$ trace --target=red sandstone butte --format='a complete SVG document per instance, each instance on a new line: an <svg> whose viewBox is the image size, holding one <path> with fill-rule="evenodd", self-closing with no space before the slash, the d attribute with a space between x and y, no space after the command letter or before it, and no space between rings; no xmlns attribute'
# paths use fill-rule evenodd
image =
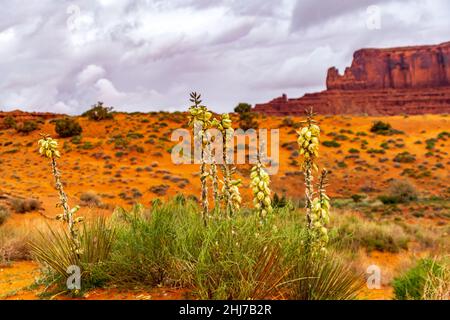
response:
<svg viewBox="0 0 450 320"><path fill-rule="evenodd" d="M329 68L326 82L327 90L318 93L306 94L302 98L289 99L284 95L264 104L257 104L253 110L257 112L272 115L303 115L306 108L312 107L316 113L325 114L356 114L379 115L414 114L433 114L450 113L450 41L438 45L405 47L382 49L362 49L355 52L351 66L346 69L342 76L335 67Z"/></svg>

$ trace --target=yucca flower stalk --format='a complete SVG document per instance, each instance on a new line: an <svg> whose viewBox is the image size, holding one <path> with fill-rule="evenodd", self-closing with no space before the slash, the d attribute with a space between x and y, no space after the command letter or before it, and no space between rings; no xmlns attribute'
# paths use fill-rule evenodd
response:
<svg viewBox="0 0 450 320"><path fill-rule="evenodd" d="M313 170L319 171L315 161L318 156L319 145L320 141L320 129L313 118L314 115L312 109L308 114L306 124L301 130L297 131L298 135L297 141L299 146L299 153L302 158L301 163L301 168L305 177L305 205L308 227L311 228L312 224L311 214L312 208L312 203L314 194L313 185Z"/></svg>
<svg viewBox="0 0 450 320"><path fill-rule="evenodd" d="M223 179L222 184L223 184L222 191L223 196L222 196L225 206L225 211L228 216L232 216L240 207L241 201L242 200L240 195L239 188L241 182L239 179L235 180L232 179L232 176L235 171L235 168L231 168L228 162L228 155L227 157L228 149L228 145L231 139L233 138L234 130L232 127L232 121L229 114L222 114L219 120L215 119L215 126L222 134L222 158L222 163L221 167Z"/></svg>
<svg viewBox="0 0 450 320"><path fill-rule="evenodd" d="M254 198L253 202L256 210L260 219L261 224L265 222L267 215L272 213L271 197L270 182L270 178L263 165L260 158L260 155L258 155L257 163L251 170L251 185Z"/></svg>
<svg viewBox="0 0 450 320"><path fill-rule="evenodd" d="M220 200L218 180L217 171L217 166L216 161L214 156L213 154L211 165L211 169L210 176L212 180L213 195L214 201L214 212L218 212L220 208Z"/></svg>
<svg viewBox="0 0 450 320"><path fill-rule="evenodd" d="M217 214L220 210L220 202L219 185L218 172L217 167L216 154L211 154L211 158L212 156L210 175L212 182L213 192L214 206L214 210ZM213 118L211 122L211 128L214 128L220 131L221 122L216 118ZM209 138L208 141L210 141Z"/></svg>
<svg viewBox="0 0 450 320"><path fill-rule="evenodd" d="M230 187L229 186L230 191L229 210L230 217L240 210L240 208L242 200L239 189L242 183L240 179L235 179L233 180L232 181L230 177L229 183ZM234 168L230 171L233 173L235 169Z"/></svg>
<svg viewBox="0 0 450 320"><path fill-rule="evenodd" d="M201 105L201 95L194 92L190 94L190 101L195 104L189 108L190 117L189 118L189 125L194 127L194 133L198 134L197 138L201 140L201 169L200 167L201 192L202 214L205 226L207 223L207 219L209 215L208 193L207 184L207 180L209 176L209 172L207 170L207 162L210 156L209 151L209 141L206 132L211 126L211 121L212 113L208 110L206 106Z"/></svg>
<svg viewBox="0 0 450 320"><path fill-rule="evenodd" d="M76 253L79 254L80 248L76 224L77 224L83 221L83 217L74 218L74 216L80 208L78 205L71 209L68 203L68 199L63 187L61 180L61 175L57 165L56 159L61 157L58 147L58 141L47 135L43 135L43 138L39 140L38 144L39 146L39 154L51 160L52 173L55 180L55 186L58 192L60 201L58 205L63 208L63 214L56 215L56 219L64 221L68 226L69 235L74 243Z"/></svg>
<svg viewBox="0 0 450 320"><path fill-rule="evenodd" d="M328 231L326 227L330 220L329 216L330 204L329 202L330 200L326 193L327 179L327 170L323 169L319 179L318 188L318 196L312 202L311 225L311 232L314 239L313 245L315 248L313 249L325 251L326 250L326 246L329 240Z"/></svg>

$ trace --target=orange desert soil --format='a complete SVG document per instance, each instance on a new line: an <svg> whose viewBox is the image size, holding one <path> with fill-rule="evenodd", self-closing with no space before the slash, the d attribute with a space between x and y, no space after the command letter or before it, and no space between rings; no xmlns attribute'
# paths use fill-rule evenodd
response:
<svg viewBox="0 0 450 320"><path fill-rule="evenodd" d="M138 202L148 206L154 198L166 198L179 193L198 196L200 192L198 165L177 165L172 163L170 150L177 142L170 142L171 133L187 121L185 114L116 114L114 120L95 122L80 117L76 117L83 128L81 143L76 145L71 138L59 139L62 157L58 162L71 206L80 203L79 196L89 190L95 191L109 208L102 209L83 207L80 216L99 215L110 215L115 205L130 207L133 203ZM349 197L353 194L362 192L360 188L370 188L374 190L371 196L384 192L391 179L406 178L405 171L420 173L419 167L426 168L429 174L409 178L424 196L440 195L448 189L449 173L449 138L438 140L432 154L428 154L425 142L450 128L450 119L445 115L421 115L417 116L370 117L364 116L317 116L322 129L322 141L333 140L332 132L341 136L339 149L321 146L319 164L331 170L329 192L332 197ZM55 205L58 201L48 161L37 154L37 142L41 133L49 133L57 138L49 115L40 120L38 115L25 115L30 119L41 121L39 130L26 135L18 134L14 129L0 130L0 206L8 203L1 196L31 198L37 198L42 204L41 211L23 215L13 214L6 225L31 229L50 221L60 210ZM292 161L298 158L292 154L297 148L295 131L290 127L282 126L283 117L259 118L260 128L280 128L280 166L278 174L272 177L272 191L299 199L305 191L298 165ZM39 274L33 262L16 262L10 267L3 267L0 272L0 296L23 299L36 298L34 291L25 290ZM105 298L182 297L184 292L167 290L162 293L121 293L115 290L95 290L87 298ZM391 136L383 136L369 133L373 122L379 120L386 122L405 133ZM391 271L399 264L400 255L374 254L370 257L378 263L387 265ZM239 167L238 175L244 182L241 189L245 203L250 201L248 165ZM379 290L366 292L362 298L392 298L391 289L385 285ZM396 155L406 151L415 155L416 161L412 163L397 163L392 160ZM389 148L382 154L366 152L371 149L380 150L382 142L388 142ZM119 136L128 142L125 146L118 144ZM154 187L165 186L165 192L157 192ZM293 122L299 122L305 118L293 117ZM364 140L368 141L366 147L361 147ZM443 223L438 219L428 223ZM352 148L360 152L349 153ZM289 151L289 143L293 146ZM340 165L345 161L346 166Z"/></svg>

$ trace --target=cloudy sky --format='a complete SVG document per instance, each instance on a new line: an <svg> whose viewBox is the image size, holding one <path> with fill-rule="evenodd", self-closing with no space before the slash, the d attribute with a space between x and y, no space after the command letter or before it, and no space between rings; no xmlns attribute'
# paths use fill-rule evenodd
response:
<svg viewBox="0 0 450 320"><path fill-rule="evenodd" d="M59 112L74 114L80 113L97 101L103 101L119 110L136 111L169 110L182 110L186 108L189 92L195 90L202 93L206 104L216 111L230 111L239 102L260 103L285 93L292 97L299 97L305 93L324 89L326 70L331 66L337 66L341 71L350 64L353 52L361 47L383 47L422 44L436 44L450 40L450 0L279 0L82 0L78 1L48 0L31 1L19 0L2 0L0 11L0 110L16 109Z"/></svg>

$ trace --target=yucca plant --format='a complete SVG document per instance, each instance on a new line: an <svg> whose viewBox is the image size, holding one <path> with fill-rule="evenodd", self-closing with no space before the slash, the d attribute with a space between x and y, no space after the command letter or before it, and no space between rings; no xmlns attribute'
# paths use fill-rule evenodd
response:
<svg viewBox="0 0 450 320"><path fill-rule="evenodd" d="M219 120L215 119L214 123L216 128L222 133L222 163L221 167L223 179L222 182L223 186L222 191L222 197L224 204L226 214L231 217L235 212L239 210L242 199L240 195L239 188L241 181L238 179L233 179L232 177L236 169L228 164L228 145L234 134L234 130L232 127L232 121L229 114L222 114Z"/></svg>
<svg viewBox="0 0 450 320"><path fill-rule="evenodd" d="M289 295L290 299L299 300L354 300L365 284L364 274L353 270L352 266L346 263L333 254L326 254L319 253L312 255L307 253L308 249L301 255L292 271L291 290Z"/></svg>
<svg viewBox="0 0 450 320"><path fill-rule="evenodd" d="M207 162L210 156L209 143L206 131L211 127L211 121L212 113L206 108L208 107L202 105L201 95L194 92L190 94L190 101L194 104L189 109L190 116L189 117L189 125L194 128L194 134L197 134L196 138L200 140L201 144L201 166L200 170L201 188L201 192L202 214L205 226L207 223L207 219L209 214L207 181L209 174L207 170Z"/></svg>
<svg viewBox="0 0 450 320"><path fill-rule="evenodd" d="M251 185L254 198L253 202L258 214L261 223L264 223L268 214L271 214L273 210L271 202L271 191L269 187L270 183L270 178L263 165L260 158L260 155L258 155L257 163L251 170Z"/></svg>
<svg viewBox="0 0 450 320"><path fill-rule="evenodd" d="M51 160L52 173L55 180L55 186L58 192L60 201L57 205L63 208L63 214L59 214L56 218L67 223L69 234L74 247L73 249L76 254L79 254L80 247L76 225L83 221L83 217L74 218L75 214L79 209L79 205L71 209L68 203L68 199L63 187L61 180L61 175L57 165L56 159L61 157L58 147L58 142L56 139L52 139L49 135L43 135L42 139L40 139L38 143L39 147L39 154Z"/></svg>
<svg viewBox="0 0 450 320"><path fill-rule="evenodd" d="M98 264L107 261L111 252L115 234L114 229L108 226L105 218L101 217L83 224L78 233L79 246L83 249L78 252L73 251L73 240L71 234L63 229L48 228L48 232L39 231L37 236L30 244L32 255L35 259L50 270L56 280L55 282L64 285L67 277L67 270L69 266L77 266L81 268L83 280L94 285L99 281L106 280L107 276L105 276L95 279L95 272Z"/></svg>
<svg viewBox="0 0 450 320"><path fill-rule="evenodd" d="M320 133L320 128L316 123L312 109L307 114L307 119L304 127L297 131L298 135L297 141L299 146L299 153L302 158L301 164L301 168L304 174L305 180L305 207L306 211L307 225L309 232L309 239L308 237L309 249L316 253L317 249L324 250L328 240L328 232L326 226L329 222L329 211L330 207L329 198L325 192L327 171L323 169L318 186L318 196L314 198L315 193L313 183L313 171L318 171L318 167L316 161L319 155Z"/></svg>

